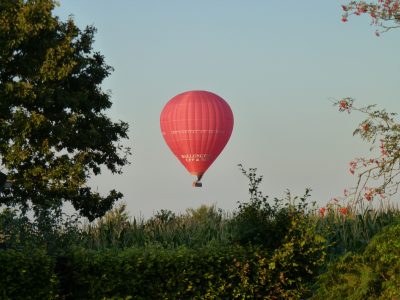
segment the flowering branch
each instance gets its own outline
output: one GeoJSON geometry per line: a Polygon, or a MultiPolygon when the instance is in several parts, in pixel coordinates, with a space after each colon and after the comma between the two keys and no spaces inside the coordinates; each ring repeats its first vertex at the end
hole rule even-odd
{"type": "Polygon", "coordinates": [[[353,135],[360,135],[362,139],[372,144],[371,151],[379,147],[379,155],[371,158],[357,158],[349,163],[349,172],[354,175],[357,170],[358,178],[356,186],[349,191],[345,190],[344,196],[351,199],[353,205],[361,204],[364,199],[370,202],[377,196],[382,198],[390,197],[397,193],[400,185],[400,125],[395,119],[396,113],[389,113],[384,110],[375,110],[375,105],[359,108],[353,106],[354,99],[348,97],[334,103],[339,107],[339,111],[346,111],[349,113],[352,111],[357,111],[366,115],[366,119],[360,123],[359,127],[353,132],[353,135]]]}
{"type": "Polygon", "coordinates": [[[394,28],[400,28],[400,7],[399,0],[376,0],[378,1],[368,3],[364,1],[351,1],[346,5],[342,5],[343,12],[342,17],[342,22],[347,22],[350,15],[354,15],[358,16],[364,14],[368,14],[372,19],[371,25],[375,26],[380,27],[380,30],[376,30],[375,34],[378,36],[382,33],[394,28]]]}

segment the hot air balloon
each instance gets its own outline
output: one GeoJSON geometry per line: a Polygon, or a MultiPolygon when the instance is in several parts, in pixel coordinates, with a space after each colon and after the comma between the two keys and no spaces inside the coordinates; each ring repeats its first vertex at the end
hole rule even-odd
{"type": "Polygon", "coordinates": [[[177,158],[191,174],[197,177],[197,181],[193,182],[193,186],[198,187],[202,186],[200,181],[207,170],[223,150],[231,135],[234,122],[232,111],[227,102],[216,94],[206,91],[189,91],[180,94],[169,100],[163,109],[160,116],[160,123],[161,131],[166,143],[170,149],[177,158]]]}

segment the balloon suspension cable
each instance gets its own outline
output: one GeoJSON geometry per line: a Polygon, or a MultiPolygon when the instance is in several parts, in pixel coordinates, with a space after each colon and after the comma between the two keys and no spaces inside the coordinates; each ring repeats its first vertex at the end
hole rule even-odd
{"type": "Polygon", "coordinates": [[[202,187],[202,183],[200,182],[203,175],[198,175],[197,178],[197,180],[192,183],[192,186],[195,187],[202,187]]]}

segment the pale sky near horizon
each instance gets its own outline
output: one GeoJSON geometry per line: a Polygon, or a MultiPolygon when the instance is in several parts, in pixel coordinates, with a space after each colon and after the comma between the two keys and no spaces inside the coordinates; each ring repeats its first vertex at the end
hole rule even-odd
{"type": "Polygon", "coordinates": [[[363,117],[359,114],[339,113],[329,99],[351,96],[356,98],[355,106],[374,104],[393,112],[399,112],[399,82],[400,64],[398,57],[400,29],[390,31],[379,38],[375,36],[368,17],[355,17],[342,24],[340,1],[304,0],[271,1],[207,0],[198,1],[170,0],[122,0],[116,1],[94,0],[62,0],[55,12],[63,21],[71,14],[78,26],[94,25],[98,29],[94,50],[102,53],[115,70],[103,84],[104,90],[111,90],[113,106],[107,113],[113,120],[122,119],[130,124],[129,140],[124,143],[132,147],[131,165],[125,167],[122,175],[112,176],[106,172],[91,181],[90,185],[102,192],[115,188],[123,193],[130,215],[148,217],[163,208],[178,213],[204,204],[216,206],[226,211],[234,211],[238,201],[248,200],[248,182],[236,165],[242,163],[246,168],[257,167],[259,174],[264,176],[262,187],[264,193],[272,197],[282,197],[288,188],[296,195],[302,195],[306,187],[313,188],[311,200],[323,205],[333,197],[341,194],[344,188],[354,185],[356,178],[348,173],[348,162],[356,157],[368,154],[369,145],[351,134],[363,117]],[[165,103],[175,95],[185,91],[201,89],[216,93],[230,104],[236,120],[229,144],[203,177],[203,188],[191,188],[193,178],[172,154],[165,144],[159,129],[159,115],[165,103]]]}

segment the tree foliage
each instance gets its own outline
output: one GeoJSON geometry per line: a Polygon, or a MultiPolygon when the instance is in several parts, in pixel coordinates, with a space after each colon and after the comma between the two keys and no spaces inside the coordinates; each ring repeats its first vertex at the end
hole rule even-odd
{"type": "Polygon", "coordinates": [[[111,107],[110,95],[101,89],[101,83],[113,69],[106,64],[103,56],[92,49],[96,29],[90,25],[81,31],[70,17],[66,22],[51,14],[56,4],[54,0],[2,0],[0,4],[0,152],[1,164],[13,186],[0,195],[0,204],[17,205],[25,212],[32,207],[37,217],[44,212],[57,211],[64,201],[69,201],[81,214],[91,220],[104,214],[122,194],[113,190],[106,196],[102,196],[85,185],[90,176],[100,174],[103,166],[107,168],[113,173],[121,173],[121,168],[128,163],[127,157],[130,153],[130,149],[121,145],[121,139],[127,138],[128,124],[121,121],[115,123],[103,113],[111,107]]]}

